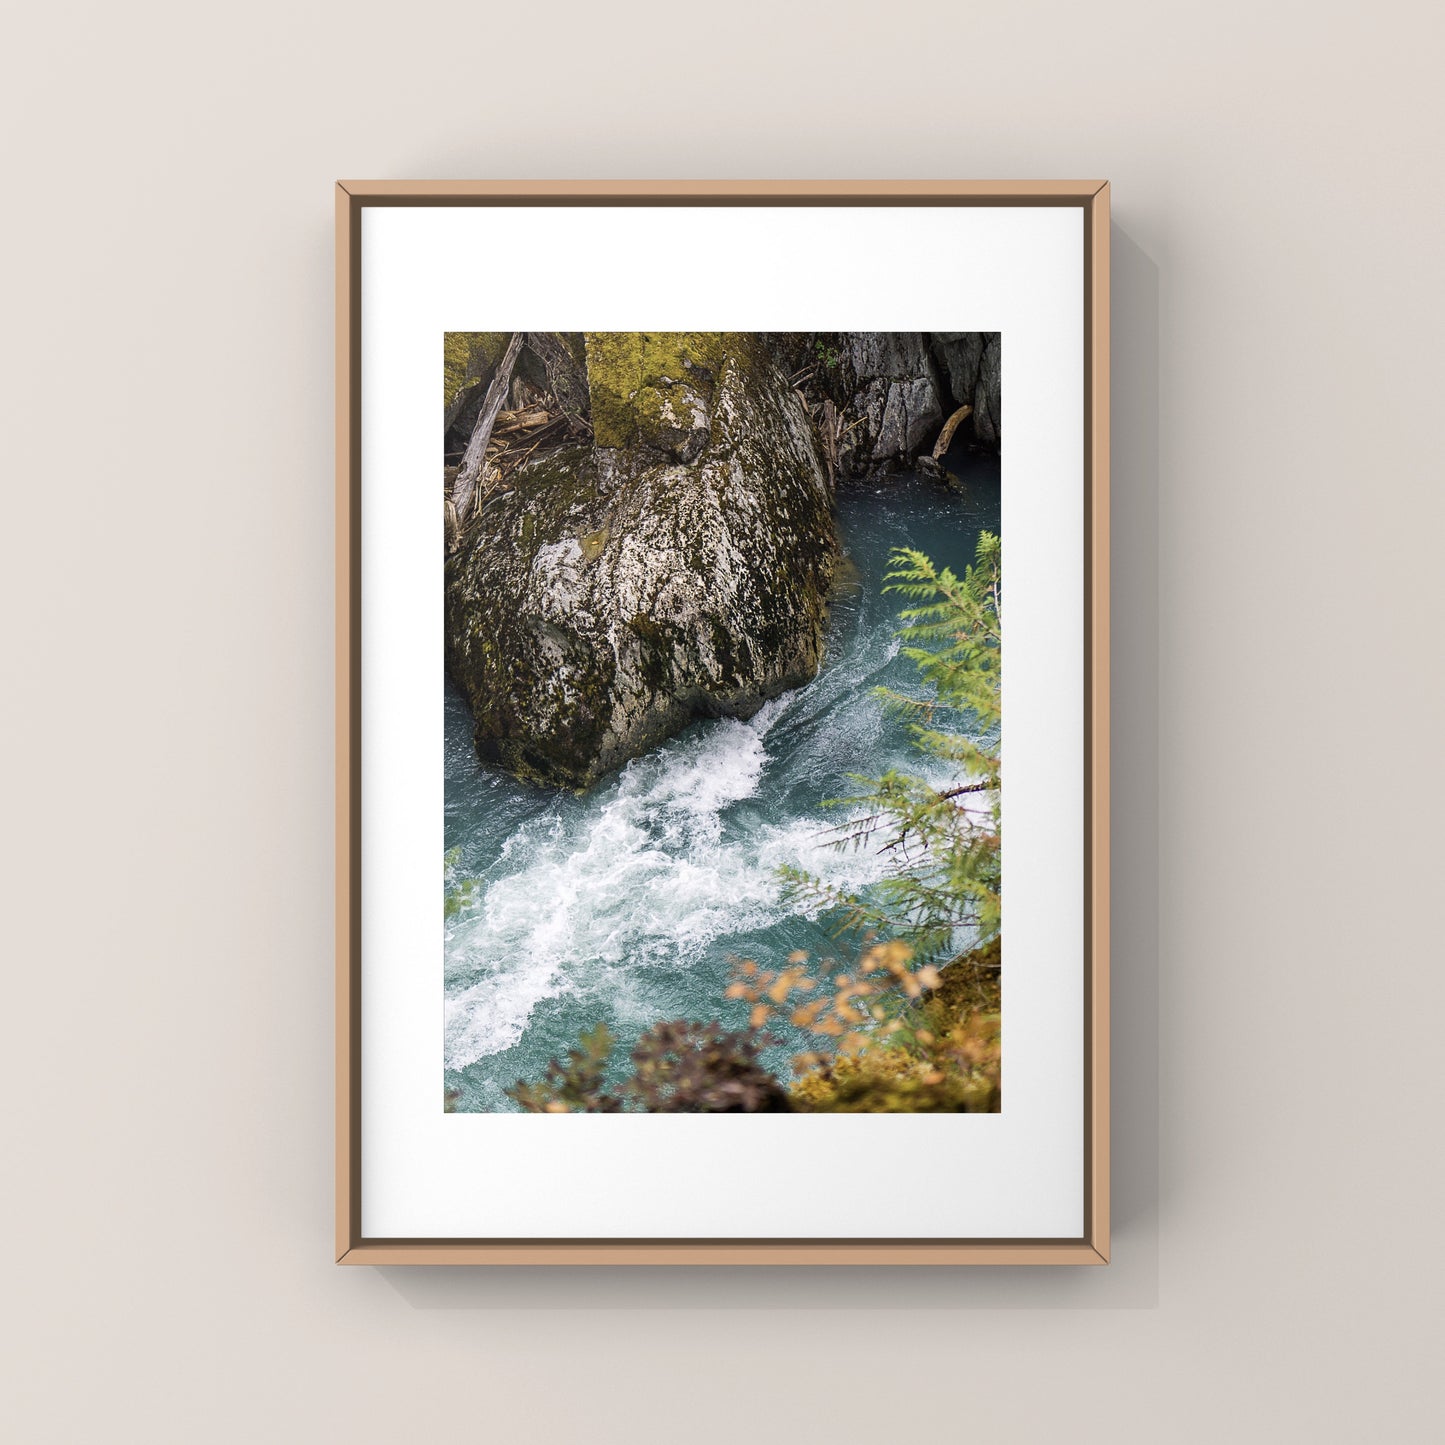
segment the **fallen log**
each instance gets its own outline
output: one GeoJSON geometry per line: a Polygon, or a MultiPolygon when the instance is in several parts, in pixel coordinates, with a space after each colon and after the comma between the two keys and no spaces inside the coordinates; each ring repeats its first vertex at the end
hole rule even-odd
{"type": "Polygon", "coordinates": [[[494,436],[545,425],[553,419],[549,411],[541,407],[510,411],[501,411],[498,415],[494,429],[494,436]]]}
{"type": "Polygon", "coordinates": [[[495,422],[507,396],[515,363],[523,343],[525,333],[514,333],[492,379],[453,485],[452,499],[460,523],[464,524],[469,512],[495,422]]]}
{"type": "Polygon", "coordinates": [[[932,453],[934,460],[941,460],[948,450],[958,427],[964,419],[972,415],[973,409],[971,405],[963,405],[949,417],[944,426],[932,453]]]}

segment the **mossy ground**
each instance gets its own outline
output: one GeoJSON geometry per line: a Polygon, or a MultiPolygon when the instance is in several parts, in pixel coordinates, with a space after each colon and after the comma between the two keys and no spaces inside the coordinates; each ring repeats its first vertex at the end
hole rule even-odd
{"type": "Polygon", "coordinates": [[[806,1111],[838,1113],[998,1112],[1000,1105],[1000,987],[1001,939],[997,937],[944,967],[938,985],[902,1013],[897,1035],[872,1039],[859,1051],[834,1055],[793,1082],[789,1093],[794,1106],[806,1111]]]}
{"type": "Polygon", "coordinates": [[[996,936],[987,943],[963,955],[942,970],[940,983],[929,997],[943,1007],[953,1019],[962,1019],[972,1012],[997,1012],[1000,1002],[1001,954],[1001,936],[996,936]]]}

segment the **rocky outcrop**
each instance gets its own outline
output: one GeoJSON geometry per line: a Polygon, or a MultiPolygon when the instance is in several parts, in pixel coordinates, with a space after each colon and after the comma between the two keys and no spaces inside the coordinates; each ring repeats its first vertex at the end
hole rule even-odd
{"type": "Polygon", "coordinates": [[[825,600],[836,557],[831,492],[835,481],[908,468],[957,484],[932,454],[948,418],[969,407],[956,433],[967,445],[999,448],[1000,347],[997,333],[526,333],[518,351],[507,333],[448,334],[445,342],[445,434],[449,484],[466,452],[494,378],[508,393],[510,435],[486,466],[477,514],[452,498],[448,505],[447,670],[471,703],[481,756],[540,783],[582,787],[703,715],[749,716],[765,700],[812,677],[820,661],[825,600]]]}
{"type": "Polygon", "coordinates": [[[845,409],[860,421],[860,459],[876,470],[904,465],[928,446],[937,435],[944,420],[939,383],[923,333],[852,333],[847,336],[847,361],[854,378],[854,392],[845,409]]]}
{"type": "MultiPolygon", "coordinates": [[[[592,442],[575,441],[544,453],[509,477],[510,489],[487,498],[447,563],[446,581],[447,665],[472,707],[480,755],[536,782],[581,788],[701,716],[750,716],[767,699],[812,677],[821,658],[826,597],[836,554],[831,491],[808,413],[764,337],[747,334],[588,334],[582,348],[592,442]]],[[[919,429],[906,388],[886,425],[901,438],[919,429]]],[[[486,357],[466,362],[453,397],[481,385],[486,357]]],[[[891,389],[882,395],[879,437],[887,415],[891,389]]]]}
{"type": "Polygon", "coordinates": [[[947,418],[965,403],[974,409],[957,434],[966,443],[997,451],[1000,438],[998,333],[873,333],[779,333],[769,338],[800,382],[826,447],[831,433],[836,442],[833,459],[838,475],[848,477],[875,475],[912,466],[931,451],[947,418]]]}
{"type": "Polygon", "coordinates": [[[931,334],[932,350],[947,378],[949,391],[954,404],[973,406],[972,421],[974,439],[981,445],[997,451],[1001,443],[1001,350],[999,333],[958,333],[936,332],[931,334]]]}

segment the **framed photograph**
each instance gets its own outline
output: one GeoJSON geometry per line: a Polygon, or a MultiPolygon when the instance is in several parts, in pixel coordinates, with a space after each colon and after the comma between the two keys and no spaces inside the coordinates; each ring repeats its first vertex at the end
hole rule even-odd
{"type": "Polygon", "coordinates": [[[1108,184],[1101,182],[346,182],[337,185],[337,1259],[348,1264],[1096,1264],[1108,1261],[1108,184]]]}

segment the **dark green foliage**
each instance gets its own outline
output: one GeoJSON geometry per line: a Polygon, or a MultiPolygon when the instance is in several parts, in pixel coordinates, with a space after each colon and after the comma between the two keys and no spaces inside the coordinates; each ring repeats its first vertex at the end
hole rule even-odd
{"type": "Polygon", "coordinates": [[[831,371],[837,368],[842,354],[835,348],[819,340],[814,343],[814,353],[818,362],[831,371]]]}
{"type": "Polygon", "coordinates": [[[915,737],[924,751],[963,763],[967,770],[997,782],[998,754],[982,751],[956,734],[939,732],[930,727],[934,712],[941,707],[972,716],[979,731],[995,730],[1000,718],[1001,647],[1000,538],[986,531],[979,535],[975,559],[960,580],[946,567],[941,570],[923,553],[910,549],[895,549],[884,589],[917,600],[921,605],[905,610],[900,636],[912,645],[902,649],[936,691],[937,703],[921,701],[881,688],[879,694],[910,717],[915,737]]]}
{"type": "Polygon", "coordinates": [[[923,755],[952,764],[962,778],[944,789],[917,777],[891,770],[878,778],[854,777],[861,791],[839,804],[869,809],[865,815],[832,831],[831,844],[840,848],[874,847],[888,858],[887,875],[864,895],[844,892],[799,869],[783,870],[794,897],[835,910],[837,932],[864,931],[906,939],[921,959],[950,957],[958,929],[970,925],[984,941],[997,933],[1000,925],[999,732],[1001,669],[1000,628],[1000,544],[996,534],[981,534],[975,560],[961,579],[913,549],[895,551],[886,587],[919,603],[903,613],[904,654],[914,662],[930,693],[920,698],[885,688],[875,690],[888,707],[906,718],[915,743],[923,755]],[[986,801],[986,811],[967,805],[972,801],[986,801]]]}

